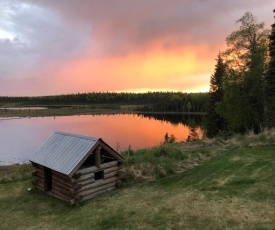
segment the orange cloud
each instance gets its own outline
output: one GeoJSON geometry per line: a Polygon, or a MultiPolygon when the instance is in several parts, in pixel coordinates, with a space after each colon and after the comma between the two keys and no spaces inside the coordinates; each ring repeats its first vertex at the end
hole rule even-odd
{"type": "Polygon", "coordinates": [[[143,89],[154,90],[160,90],[158,89],[169,90],[197,91],[201,90],[208,91],[209,79],[215,64],[214,58],[208,58],[209,51],[206,46],[190,47],[185,47],[178,49],[164,49],[158,45],[155,46],[143,53],[138,53],[125,56],[94,58],[84,57],[86,58],[73,59],[61,66],[57,74],[59,80],[59,84],[68,90],[74,92],[81,91],[79,92],[102,91],[125,91],[130,90],[135,91],[139,91],[143,89]]]}

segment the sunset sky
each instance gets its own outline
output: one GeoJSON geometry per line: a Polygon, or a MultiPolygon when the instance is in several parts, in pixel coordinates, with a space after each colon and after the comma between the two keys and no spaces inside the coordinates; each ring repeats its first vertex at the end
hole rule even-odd
{"type": "Polygon", "coordinates": [[[176,91],[189,92],[208,91],[210,76],[214,70],[218,53],[226,48],[225,38],[239,26],[234,23],[249,10],[257,17],[259,22],[265,22],[267,29],[274,22],[273,18],[274,0],[232,0],[228,1],[216,0],[0,0],[0,96],[22,96],[47,95],[103,91],[116,92],[176,91]]]}

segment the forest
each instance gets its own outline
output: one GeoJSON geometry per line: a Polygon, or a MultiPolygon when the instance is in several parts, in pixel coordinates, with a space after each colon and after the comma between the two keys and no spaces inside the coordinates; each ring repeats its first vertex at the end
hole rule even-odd
{"type": "Polygon", "coordinates": [[[8,104],[14,103],[21,106],[45,106],[60,105],[58,106],[67,105],[104,105],[112,107],[114,105],[136,105],[136,109],[139,111],[150,112],[174,112],[197,113],[205,113],[207,108],[207,104],[209,96],[208,93],[193,93],[171,92],[158,92],[136,93],[126,93],[104,92],[93,92],[91,93],[84,93],[72,94],[49,96],[27,97],[0,97],[0,105],[4,106],[8,104]]]}
{"type": "Polygon", "coordinates": [[[211,77],[210,83],[209,102],[207,110],[208,115],[207,134],[210,137],[216,136],[221,132],[228,131],[238,133],[245,133],[249,132],[260,133],[266,128],[271,128],[275,126],[275,22],[270,29],[266,29],[263,22],[258,23],[256,17],[250,12],[246,12],[236,23],[240,28],[233,32],[226,38],[227,48],[224,52],[219,52],[214,73],[211,77]]]}

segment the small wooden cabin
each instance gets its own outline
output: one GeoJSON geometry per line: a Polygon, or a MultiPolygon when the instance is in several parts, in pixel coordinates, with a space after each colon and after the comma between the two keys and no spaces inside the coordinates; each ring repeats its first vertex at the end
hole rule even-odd
{"type": "Polygon", "coordinates": [[[36,188],[46,192],[58,198],[73,204],[89,199],[103,192],[114,189],[120,181],[122,174],[121,170],[124,158],[100,138],[91,137],[67,133],[61,132],[55,132],[30,159],[33,167],[33,184],[36,188]]]}

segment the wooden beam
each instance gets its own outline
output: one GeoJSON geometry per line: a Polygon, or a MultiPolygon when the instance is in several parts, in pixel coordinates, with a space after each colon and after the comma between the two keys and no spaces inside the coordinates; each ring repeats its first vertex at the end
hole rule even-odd
{"type": "Polygon", "coordinates": [[[92,189],[98,187],[99,187],[106,184],[114,182],[119,179],[117,178],[119,177],[114,176],[114,177],[109,178],[105,180],[99,181],[101,182],[96,182],[92,184],[88,184],[83,186],[78,190],[77,189],[77,193],[80,193],[86,190],[92,189]]]}
{"type": "Polygon", "coordinates": [[[97,168],[99,167],[93,166],[89,167],[81,168],[75,173],[77,174],[81,173],[79,174],[85,174],[93,172],[99,169],[97,168]]]}
{"type": "Polygon", "coordinates": [[[113,171],[115,172],[109,172],[111,173],[104,174],[104,179],[107,179],[112,177],[117,176],[117,171],[113,171]]]}
{"type": "Polygon", "coordinates": [[[78,188],[80,188],[85,185],[94,183],[95,181],[95,180],[93,177],[92,179],[88,179],[83,181],[78,182],[75,184],[73,185],[76,186],[77,189],[77,186],[81,186],[78,188]]]}
{"type": "Polygon", "coordinates": [[[93,194],[100,191],[105,190],[111,187],[115,187],[116,183],[117,182],[111,182],[113,183],[109,183],[102,186],[87,190],[84,191],[76,195],[76,198],[79,199],[83,199],[83,197],[93,194]]]}
{"type": "Polygon", "coordinates": [[[75,192],[76,189],[71,185],[68,185],[61,182],[53,179],[52,187],[57,187],[55,186],[61,187],[66,190],[70,191],[71,192],[75,192]]]}
{"type": "Polygon", "coordinates": [[[112,162],[108,162],[100,165],[100,168],[96,166],[92,166],[83,168],[81,168],[75,172],[77,173],[75,174],[79,174],[83,175],[85,174],[94,172],[100,169],[105,169],[104,171],[108,168],[115,167],[115,166],[117,167],[119,163],[118,161],[110,161],[112,162]]]}
{"type": "Polygon", "coordinates": [[[101,146],[98,146],[95,151],[95,166],[99,168],[101,167],[101,157],[100,153],[101,149],[101,146]]]}
{"type": "Polygon", "coordinates": [[[118,161],[113,161],[109,162],[106,163],[102,164],[101,165],[101,169],[106,169],[111,167],[116,166],[118,165],[118,161]]]}
{"type": "Polygon", "coordinates": [[[123,162],[124,161],[126,160],[114,150],[107,144],[102,140],[101,139],[100,144],[102,147],[104,149],[113,157],[118,160],[123,162]]]}
{"type": "Polygon", "coordinates": [[[52,179],[54,179],[63,183],[65,183],[69,185],[72,185],[72,181],[70,180],[66,180],[63,178],[61,178],[55,175],[52,175],[52,179]]]}
{"type": "Polygon", "coordinates": [[[74,199],[74,197],[70,196],[68,196],[68,195],[61,192],[56,189],[53,188],[52,191],[53,194],[56,194],[62,197],[68,201],[71,201],[69,200],[74,199]]]}
{"type": "Polygon", "coordinates": [[[123,168],[122,166],[115,166],[113,167],[112,167],[104,169],[104,173],[106,174],[112,172],[117,171],[123,168]]]}
{"type": "Polygon", "coordinates": [[[89,179],[93,179],[94,177],[94,173],[89,173],[91,174],[86,174],[82,176],[77,179],[73,178],[71,179],[72,183],[78,183],[85,180],[89,179]]]}
{"type": "Polygon", "coordinates": [[[55,171],[51,171],[53,172],[52,175],[59,178],[62,178],[62,180],[71,181],[71,178],[68,176],[64,174],[59,173],[55,171]]]}

